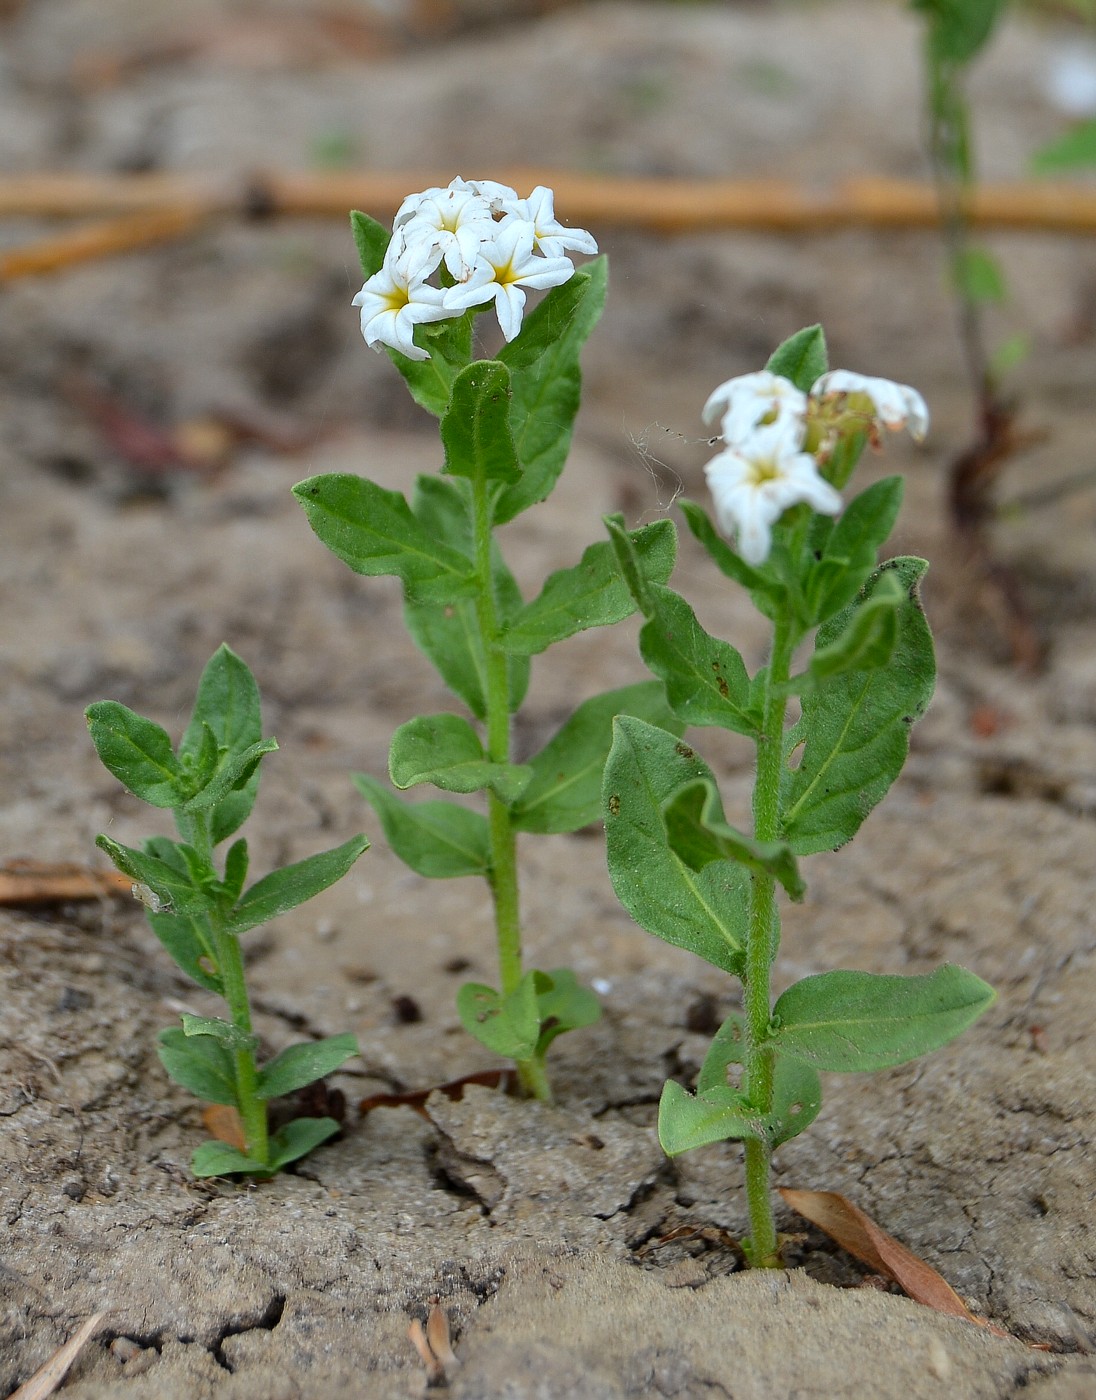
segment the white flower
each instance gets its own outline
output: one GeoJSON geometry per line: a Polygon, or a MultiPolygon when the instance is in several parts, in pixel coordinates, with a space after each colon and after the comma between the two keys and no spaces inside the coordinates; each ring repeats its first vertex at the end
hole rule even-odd
{"type": "Polygon", "coordinates": [[[488,200],[469,189],[432,189],[404,200],[394,222],[395,238],[401,239],[403,248],[408,250],[421,242],[437,246],[451,276],[457,281],[464,281],[471,273],[481,244],[493,236],[496,227],[488,200]]]}
{"type": "Polygon", "coordinates": [[[574,266],[566,257],[540,257],[533,253],[535,231],[531,222],[518,220],[496,226],[494,238],[481,246],[475,268],[467,281],[449,289],[444,293],[446,313],[451,314],[494,300],[500,326],[506,341],[512,341],[520,331],[526,298],[523,288],[539,290],[561,285],[574,274],[574,266]]]}
{"type": "Polygon", "coordinates": [[[351,303],[360,308],[362,333],[367,343],[379,351],[381,343],[391,346],[412,360],[426,360],[430,358],[427,352],[415,345],[412,338],[415,325],[446,319],[452,314],[443,306],[444,291],[428,284],[426,280],[436,270],[441,258],[440,248],[423,243],[404,249],[398,246],[394,255],[387,256],[381,270],[368,279],[351,303]]]}
{"type": "Polygon", "coordinates": [[[754,431],[763,425],[780,424],[798,430],[797,447],[801,444],[808,401],[807,396],[790,381],[767,370],[763,370],[733,378],[718,386],[709,397],[702,412],[702,420],[710,426],[721,418],[722,436],[729,445],[749,442],[754,431]]]}
{"type": "Polygon", "coordinates": [[[821,376],[812,387],[809,397],[816,399],[837,395],[862,394],[870,400],[875,410],[875,422],[891,430],[907,427],[915,441],[921,441],[928,431],[929,415],[925,401],[921,394],[911,387],[882,378],[865,376],[846,370],[835,370],[821,376]]]}
{"type": "Polygon", "coordinates": [[[504,225],[512,219],[523,219],[533,224],[535,248],[546,257],[559,257],[568,250],[588,254],[596,254],[598,250],[596,241],[588,231],[578,228],[570,228],[560,223],[554,216],[554,192],[548,187],[536,186],[527,200],[519,200],[514,210],[505,216],[504,225]]]}
{"type": "Polygon", "coordinates": [[[836,515],[843,504],[838,492],[819,475],[814,457],[801,451],[800,426],[791,420],[778,420],[755,430],[748,442],[731,444],[706,465],[705,474],[713,499],[718,525],[724,534],[736,537],[739,553],[748,564],[759,566],[768,556],[771,545],[771,527],[790,506],[804,501],[821,514],[836,515]]]}

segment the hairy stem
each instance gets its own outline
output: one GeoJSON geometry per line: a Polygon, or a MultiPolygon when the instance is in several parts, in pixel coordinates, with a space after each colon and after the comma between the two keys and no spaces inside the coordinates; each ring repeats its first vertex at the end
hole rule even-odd
{"type": "MultiPolygon", "coordinates": [[[[479,584],[476,608],[485,661],[485,697],[488,758],[494,763],[510,762],[510,694],[507,656],[500,643],[500,628],[491,561],[492,541],[488,483],[478,475],[473,481],[475,560],[479,584]]],[[[489,878],[494,904],[501,991],[504,997],[514,991],[523,976],[519,893],[516,854],[516,837],[508,806],[490,790],[487,795],[491,867],[489,878]]],[[[526,1095],[546,1100],[551,1096],[543,1064],[535,1060],[517,1062],[518,1079],[526,1095]]]]}
{"type": "MultiPolygon", "coordinates": [[[[209,919],[224,996],[233,1026],[248,1035],[252,1035],[252,1021],[242,953],[238,937],[226,930],[220,912],[215,908],[209,908],[209,919]]],[[[270,1160],[266,1102],[258,1097],[258,1069],[253,1048],[233,1050],[238,1108],[242,1123],[247,1155],[265,1166],[270,1160]]],[[[212,870],[212,844],[210,838],[208,817],[204,812],[193,815],[187,836],[212,870]]]]}
{"type": "MultiPolygon", "coordinates": [[[[753,1107],[762,1115],[772,1112],[775,1063],[773,1053],[766,1045],[771,1017],[770,969],[775,950],[776,899],[775,880],[771,874],[756,872],[751,875],[750,919],[747,935],[744,1006],[745,1015],[744,1088],[753,1107]]],[[[792,647],[791,627],[785,619],[776,623],[766,687],[762,731],[758,741],[754,805],[754,833],[757,840],[772,841],[779,837],[779,792],[781,776],[786,693],[792,647]]],[[[745,1144],[746,1190],[751,1229],[750,1260],[756,1267],[779,1267],[770,1185],[771,1150],[766,1142],[747,1140],[745,1144]]]]}

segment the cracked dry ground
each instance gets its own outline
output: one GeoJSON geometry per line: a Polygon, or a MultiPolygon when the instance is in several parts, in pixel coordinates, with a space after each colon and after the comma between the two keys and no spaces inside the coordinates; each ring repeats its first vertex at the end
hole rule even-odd
{"type": "MultiPolygon", "coordinates": [[[[0,916],[0,1393],[20,1383],[93,1311],[112,1310],[63,1387],[75,1398],[399,1397],[423,1384],[406,1326],[440,1296],[463,1364],[450,1381],[453,1396],[1005,1397],[1059,1400],[1092,1394],[1096,1248],[1092,1225],[1096,645],[1092,487],[1010,518],[997,533],[1048,645],[1046,672],[1026,679],[1003,665],[996,620],[942,524],[943,465],[964,444],[969,412],[931,238],[847,234],[814,241],[704,235],[669,244],[610,230],[611,305],[590,346],[577,448],[557,496],[506,532],[503,545],[527,592],[599,535],[601,513],[621,508],[634,524],[667,509],[676,481],[701,494],[698,410],[715,380],[756,367],[783,334],[821,318],[838,364],[888,374],[924,389],[936,422],[924,452],[893,442],[864,471],[909,473],[899,548],[932,560],[925,603],[938,634],[942,679],[903,778],[849,848],[807,860],[808,902],[787,912],[778,984],[834,965],[918,973],[950,958],[998,986],[1000,1001],[967,1036],[923,1062],[879,1075],[828,1079],[822,1115],[778,1157],[781,1184],[843,1191],[934,1266],[1013,1342],[857,1284],[862,1271],[787,1213],[792,1273],[744,1275],[725,1239],[746,1228],[738,1152],[718,1145],[668,1164],[654,1139],[655,1102],[667,1073],[688,1080],[729,1000],[719,976],[630,926],[609,891],[598,832],[526,842],[522,853],[529,959],[609,981],[602,1023],[559,1042],[550,1108],[471,1089],[461,1102],[374,1111],[292,1173],[259,1188],[194,1183],[185,1164],[203,1133],[196,1104],[166,1081],[151,1046],[182,1007],[213,1008],[168,966],[135,904],[73,907],[0,916]]],[[[354,1030],[364,1055],[334,1080],[350,1098],[440,1082],[486,1065],[454,1015],[456,985],[492,974],[485,894],[473,882],[423,885],[387,853],[346,774],[384,773],[391,730],[411,714],[448,708],[449,695],[403,634],[396,591],[350,574],[314,541],[287,488],[311,472],[362,469],[392,488],[438,466],[435,440],[403,407],[394,375],[355,339],[341,227],[217,227],[188,244],[9,288],[0,322],[1,848],[4,857],[87,861],[97,830],[134,842],[148,820],[95,762],[80,713],[91,700],[116,697],[178,731],[204,660],[226,639],[255,669],[281,752],[269,761],[250,834],[257,872],[368,830],[377,841],[344,883],[249,941],[260,1033],[271,1051],[301,1037],[354,1030]],[[152,493],[105,448],[65,387],[87,373],[129,402],[181,424],[222,409],[286,418],[312,440],[296,457],[245,447],[218,476],[175,476],[152,493]]],[[[424,141],[466,175],[515,158],[581,164],[593,129],[618,165],[706,173],[919,172],[914,28],[905,16],[845,3],[814,12],[809,33],[792,14],[681,7],[599,5],[374,67],[321,74],[172,66],[83,96],[63,131],[23,106],[29,168],[63,164],[67,140],[89,168],[125,162],[125,132],[140,130],[164,167],[222,157],[242,170],[265,154],[272,97],[286,124],[286,163],[300,162],[320,87],[403,161],[424,141]],[[508,109],[516,71],[531,110],[581,73],[550,151],[516,123],[449,122],[445,97],[471,65],[508,109]],[[764,62],[777,44],[797,79],[779,103],[743,78],[729,96],[710,77],[764,62]],[[635,106],[638,80],[675,100],[635,106]]],[[[998,245],[1036,349],[1024,378],[1025,422],[1050,434],[1007,473],[1009,499],[1077,473],[1091,452],[1095,355],[1085,320],[1096,264],[1087,243],[1010,238],[998,245]]],[[[641,678],[632,625],[569,642],[540,669],[517,740],[532,753],[584,693],[641,678]]],[[[1010,28],[979,77],[989,173],[1006,174],[1020,136],[1052,134],[1029,77],[1054,33],[1010,28]]],[[[29,5],[11,39],[43,96],[96,26],[96,7],[29,5]]],[[[684,541],[676,580],[706,622],[759,664],[763,638],[749,612],[684,541]]],[[[729,814],[747,812],[746,753],[706,730],[695,741],[722,776],[729,814]]],[[[137,11],[118,0],[105,33],[114,40],[137,11]]]]}

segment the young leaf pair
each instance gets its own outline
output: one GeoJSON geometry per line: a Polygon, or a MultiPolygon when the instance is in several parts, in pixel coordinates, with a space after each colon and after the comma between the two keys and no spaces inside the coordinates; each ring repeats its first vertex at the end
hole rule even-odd
{"type": "MultiPolygon", "coordinates": [[[[900,1064],[950,1041],[990,1005],[995,993],[978,977],[953,965],[911,978],[838,970],[803,978],[772,1003],[769,979],[781,936],[776,886],[796,901],[805,895],[797,859],[848,842],[899,774],[907,755],[910,728],[930,700],[935,672],[932,641],[916,591],[927,564],[909,556],[877,562],[901,500],[901,479],[889,477],[852,498],[836,521],[797,504],[774,527],[771,552],[760,566],[749,565],[719,537],[701,506],[683,501],[686,522],[722,574],[746,588],[773,628],[769,663],[751,677],[737,649],[704,631],[687,601],[649,573],[619,521],[606,521],[622,574],[646,619],[639,636],[642,659],[664,685],[667,702],[681,723],[722,727],[753,740],[757,752],[752,833],[728,823],[712,770],[680,737],[640,718],[618,717],[603,780],[608,862],[617,896],[641,926],[741,980],[744,1010],[729,1017],[715,1037],[693,1093],[668,1082],[659,1109],[659,1139],[669,1155],[727,1138],[744,1142],[752,1262],[772,1266],[779,1258],[768,1182],[772,1151],[810,1125],[821,1105],[820,1071],[865,1071],[900,1064]],[[792,674],[792,655],[813,630],[813,654],[800,672],[792,674]],[[788,728],[785,709],[792,694],[800,696],[800,717],[788,728]]],[[[827,369],[824,341],[818,327],[800,333],[778,349],[767,367],[805,395],[827,369]]],[[[844,487],[866,438],[856,422],[818,452],[831,484],[844,487]]]]}
{"type": "Polygon", "coordinates": [[[195,983],[226,1000],[229,1020],[184,1014],[181,1025],[161,1032],[158,1053],[171,1078],[207,1102],[230,1106],[238,1111],[244,1148],[209,1140],[194,1152],[191,1168],[198,1177],[245,1172],[259,1177],[270,1176],[339,1131],[331,1118],[298,1118],[271,1134],[268,1127],[267,1103],[323,1077],[359,1051],[354,1037],[347,1034],[291,1046],[260,1068],[255,1056],[260,1041],[253,1031],[239,936],[310,899],[343,876],[369,843],[362,837],[270,873],[247,888],[248,850],[244,837],[232,842],[219,869],[213,852],[241,827],[255,803],[261,759],[278,748],[275,739],[262,739],[259,689],[245,663],[223,645],[203,671],[190,721],[177,751],[164,728],[112,700],[91,704],[86,713],[91,736],[103,764],[130,792],[151,806],[172,810],[180,840],[155,835],[138,850],[100,834],[96,843],[135,884],[134,892],[146,904],[152,929],[174,961],[195,983]]]}

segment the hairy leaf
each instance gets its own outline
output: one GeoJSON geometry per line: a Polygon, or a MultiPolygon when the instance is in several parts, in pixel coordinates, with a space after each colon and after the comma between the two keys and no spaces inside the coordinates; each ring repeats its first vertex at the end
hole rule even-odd
{"type": "Polygon", "coordinates": [[[380,820],[390,847],[415,872],[427,878],[449,878],[468,875],[487,875],[490,867],[488,823],[482,814],[446,801],[433,801],[411,804],[402,801],[369,775],[357,773],[350,776],[360,793],[370,803],[380,820]]]}
{"type": "Polygon", "coordinates": [[[247,890],[233,910],[226,924],[226,931],[235,935],[265,923],[310,899],[339,880],[370,844],[363,835],[357,835],[338,847],[322,852],[270,873],[247,890]]]}
{"type": "Polygon", "coordinates": [[[401,790],[427,781],[447,792],[469,793],[489,788],[503,801],[509,803],[519,796],[532,778],[532,769],[526,765],[492,762],[486,755],[479,736],[467,720],[449,713],[417,717],[398,727],[391,740],[389,762],[391,781],[401,790]]]}
{"type": "Polygon", "coordinates": [[[743,867],[727,861],[714,862],[694,872],[669,847],[663,807],[678,789],[700,778],[714,781],[710,770],[688,745],[668,733],[628,715],[614,720],[614,740],[605,769],[603,789],[609,874],[618,898],[637,923],[665,941],[689,949],[713,965],[736,975],[742,972],[747,921],[748,877],[743,867]]]}
{"type": "Polygon", "coordinates": [[[511,821],[517,829],[543,833],[571,832],[600,819],[602,775],[613,737],[612,723],[617,714],[633,715],[677,735],[683,727],[665,703],[662,686],[654,680],[603,693],[583,703],[529,763],[533,777],[511,810],[511,821]]]}
{"type": "Polygon", "coordinates": [[[416,519],[401,493],[387,490],[364,478],[348,474],[332,474],[308,479],[293,488],[317,536],[334,554],[363,576],[392,575],[400,577],[410,597],[447,602],[475,591],[473,562],[441,540],[430,535],[416,519]]]}
{"type": "MultiPolygon", "coordinates": [[[[555,572],[548,577],[539,596],[516,613],[509,621],[502,640],[507,652],[526,655],[539,653],[554,643],[585,629],[613,624],[630,615],[635,609],[633,598],[618,569],[613,548],[610,542],[599,542],[586,548],[578,565],[555,572]]],[[[661,520],[629,534],[646,577],[663,581],[672,571],[676,553],[676,536],[671,522],[661,520]]]]}
{"type": "Polygon", "coordinates": [[[973,973],[948,963],[929,975],[904,977],[852,971],[833,971],[802,979],[780,996],[774,1009],[772,1042],[780,1054],[793,1057],[821,1070],[848,1072],[874,1070],[899,1065],[946,1044],[973,1023],[996,1000],[996,992],[973,973]]]}
{"type": "Polygon", "coordinates": [[[92,740],[102,763],[131,792],[154,807],[171,808],[185,801],[189,793],[186,777],[174,753],[169,735],[162,727],[114,701],[102,701],[90,705],[85,713],[92,740]]]}
{"type": "Polygon", "coordinates": [[[316,1041],[292,1045],[281,1052],[260,1071],[257,1093],[258,1098],[267,1099],[287,1095],[320,1079],[336,1070],[348,1059],[360,1053],[356,1037],[351,1034],[343,1034],[316,1041]]]}
{"type": "Polygon", "coordinates": [[[917,585],[927,566],[923,560],[901,557],[888,561],[868,581],[858,600],[818,629],[817,646],[822,649],[838,639],[852,622],[856,609],[871,600],[880,579],[891,572],[906,592],[898,611],[898,636],[890,664],[883,668],[840,672],[810,687],[803,697],[801,718],[788,735],[788,752],[803,743],[802,761],[794,771],[786,772],[781,795],[782,834],[798,856],[837,847],[849,841],[900,772],[908,751],[910,727],[927,706],[934,685],[935,667],[932,640],[917,595],[917,585]]]}

